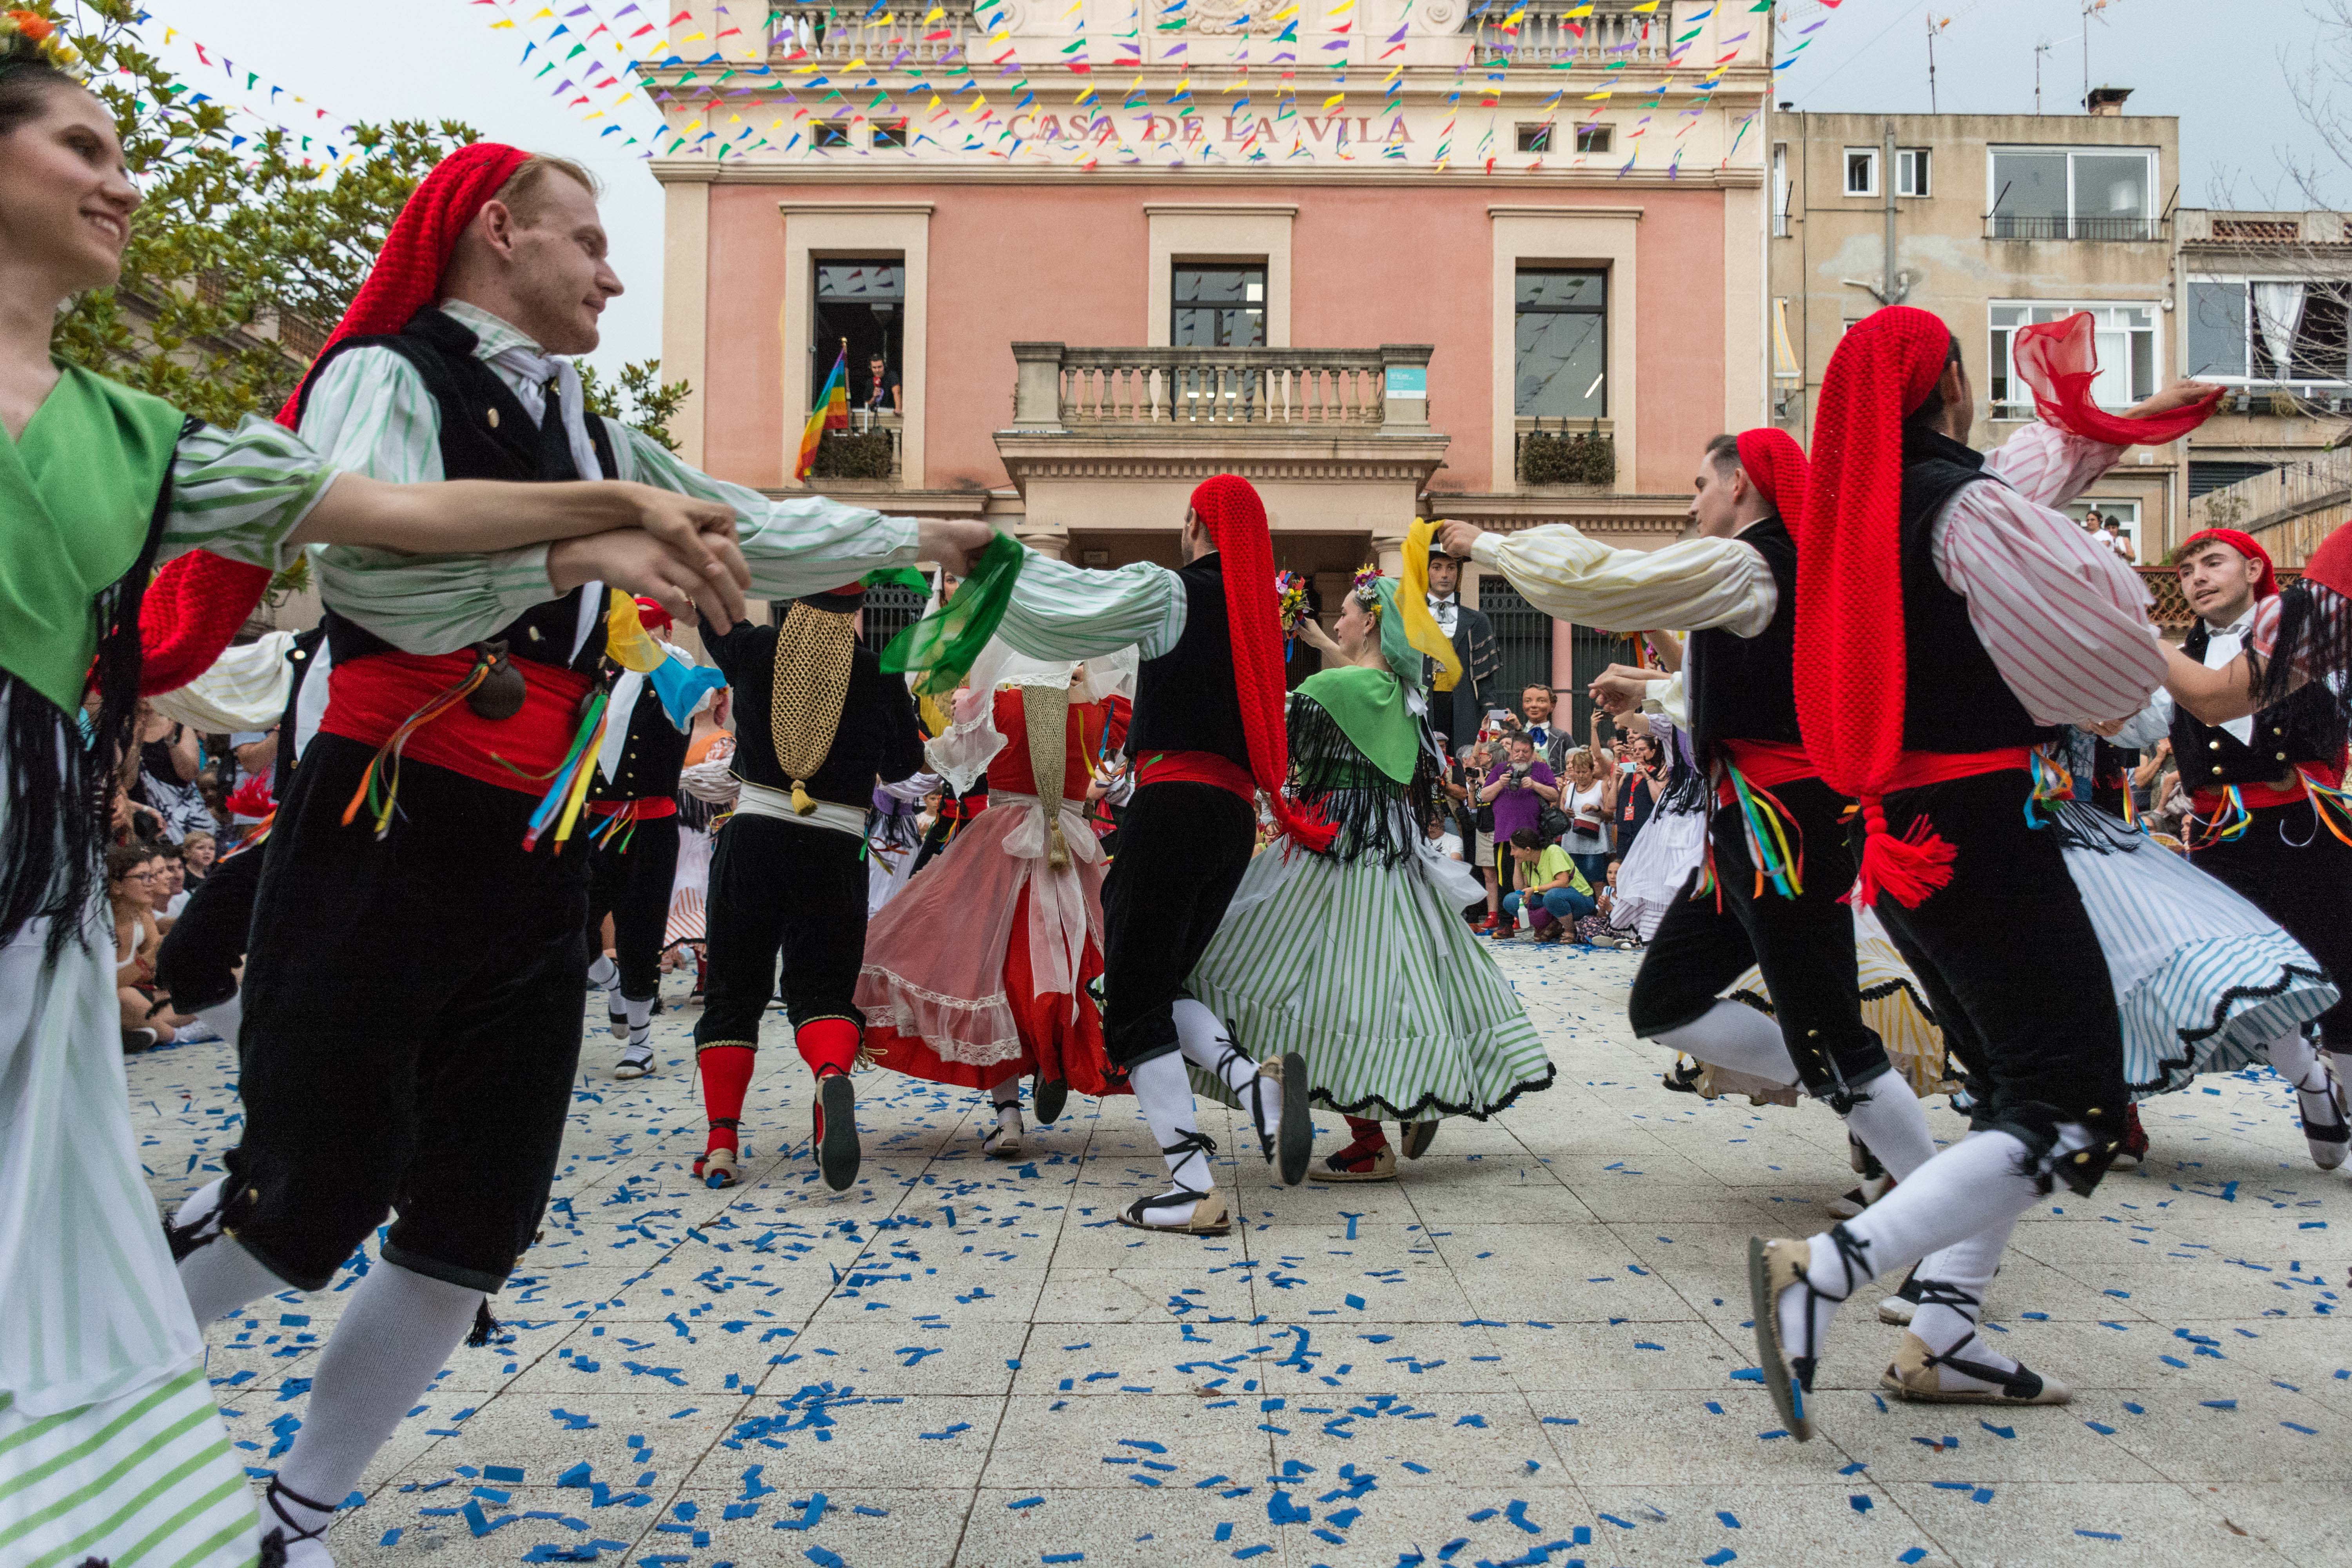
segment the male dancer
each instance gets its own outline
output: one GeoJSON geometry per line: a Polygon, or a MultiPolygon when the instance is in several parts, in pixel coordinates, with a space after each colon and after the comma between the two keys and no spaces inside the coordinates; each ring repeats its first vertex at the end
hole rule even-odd
{"type": "MultiPolygon", "coordinates": [[[[553,1173],[579,1050],[585,977],[586,855],[530,845],[550,817],[534,801],[579,741],[577,710],[604,647],[605,579],[686,608],[692,594],[721,627],[741,612],[729,562],[675,561],[651,536],[625,531],[499,556],[410,556],[334,549],[316,555],[334,668],[327,710],[274,823],[249,943],[241,1052],[247,1128],[226,1178],[194,1195],[177,1215],[181,1279],[200,1322],[284,1289],[320,1289],[398,1201],[399,1214],[321,1354],[301,1432],[270,1487],[263,1521],[296,1568],[330,1562],[321,1536],[373,1456],[469,1328],[488,1331],[487,1305],[535,1232],[553,1173]]],[[[695,472],[640,434],[585,415],[569,355],[594,348],[600,310],[618,290],[585,172],[491,143],[445,159],[404,205],[368,279],[295,400],[306,438],[333,466],[409,480],[494,477],[542,482],[599,472],[646,482],[618,494],[738,528],[758,593],[784,597],[926,554],[957,566],[988,530],[887,518],[813,497],[778,502],[695,472]]]]}
{"type": "MultiPolygon", "coordinates": [[[[2309,786],[2341,787],[2347,762],[2347,724],[2338,700],[2325,683],[2315,681],[2249,716],[2208,725],[2164,689],[2115,737],[2123,745],[2147,747],[2168,734],[2194,808],[2185,837],[2193,863],[2230,886],[2272,918],[2337,977],[2352,976],[2352,848],[2332,830],[2309,786]]],[[[2228,667],[2243,650],[2258,608],[2280,594],[2271,559],[2257,541],[2236,530],[2210,529],[2192,535],[2174,555],[2184,595],[2198,617],[2179,651],[2209,669],[2228,667]]],[[[2273,1067],[2297,1090],[2299,1114],[2313,1159],[2322,1171],[2342,1166],[2350,1140],[2342,1080],[2352,1067],[2352,1000],[2340,1001],[2317,1019],[2324,1055],[2298,1032],[2270,1042],[2273,1067]]]]}
{"type": "Polygon", "coordinates": [[[1128,746],[1140,777],[1120,830],[1120,848],[1105,885],[1105,1047],[1113,1065],[1125,1070],[1170,1168],[1171,1189],[1136,1201],[1118,1217],[1137,1229],[1226,1235],[1232,1214],[1211,1173],[1215,1142],[1197,1130],[1185,1062],[1217,1077],[1251,1110],[1263,1152],[1288,1185],[1303,1180],[1312,1143],[1302,1058],[1294,1052],[1264,1065],[1249,1060],[1183,986],[1223,917],[1253,851],[1257,793],[1268,795],[1277,822],[1304,843],[1328,844],[1330,826],[1300,818],[1281,793],[1288,769],[1283,666],[1270,538],[1262,500],[1245,479],[1218,474],[1194,489],[1181,531],[1186,566],[1175,572],[1144,562],[1109,572],[1087,572],[1033,554],[1025,559],[998,636],[1019,651],[1042,658],[1089,659],[1138,643],[1141,658],[1128,746]]]}
{"type": "Polygon", "coordinates": [[[864,590],[856,583],[795,601],[781,626],[741,625],[705,644],[729,680],[740,725],[733,768],[742,793],[715,845],[707,910],[705,1009],[695,1033],[709,1131],[694,1170],[711,1188],[732,1186],[738,1177],[740,1110],[755,1061],[761,1016],[773,994],[780,951],[782,998],[799,1054],[815,1075],[817,1090],[812,1146],[826,1185],[838,1192],[854,1183],[860,1161],[851,1080],[866,1020],[855,1003],[869,914],[865,818],[875,783],[908,779],[923,764],[922,740],[909,691],[858,638],[856,623],[864,590]]]}
{"type": "Polygon", "coordinates": [[[2108,723],[2138,710],[2165,672],[2137,575],[2054,510],[2115,462],[2122,448],[2071,432],[2137,433],[2155,443],[2178,438],[2210,413],[2209,389],[2179,382],[2117,420],[2090,406],[2079,383],[1989,458],[1964,445],[1975,405],[1957,340],[1933,314],[1896,306],[1864,319],[1842,340],[1825,372],[1811,483],[1797,538],[1796,706],[1806,750],[1827,784],[1859,799],[1856,901],[1874,905],[1925,989],[1979,1100],[1970,1135],[1933,1157],[1860,1215],[1809,1240],[1753,1240],[1749,1277],[1763,1374],[1781,1414],[1801,1441],[1814,1432],[1808,1397],[1824,1334],[1839,1303],[1877,1274],[1919,1259],[1920,1305],[1882,1385],[1902,1398],[2021,1405],[2065,1403],[2068,1393],[1977,1340],[1976,1314],[2016,1219],[2059,1182],[2087,1194],[2118,1148],[2126,1099],[2119,1019],[2098,940],[2053,834],[2033,829],[2032,749],[2062,722],[2108,723]]]}
{"type": "MultiPolygon", "coordinates": [[[[596,777],[584,805],[591,831],[588,909],[585,928],[591,982],[605,990],[611,1032],[626,1037],[615,1079],[642,1079],[654,1069],[648,1032],[658,984],[678,850],[677,793],[689,738],[671,719],[645,675],[614,667],[596,777]],[[614,920],[614,956],[603,952],[602,929],[607,914],[614,920]]],[[[639,599],[640,623],[656,635],[672,629],[673,618],[656,600],[639,599]]],[[[686,650],[667,645],[673,655],[691,664],[686,650]]]]}
{"type": "Polygon", "coordinates": [[[1656,552],[1608,549],[1565,524],[1496,535],[1458,521],[1445,526],[1444,547],[1496,569],[1546,614],[1612,630],[1690,627],[1682,669],[1695,749],[1716,790],[1708,863],[1665,914],[1643,957],[1628,1006],[1634,1034],[1701,1061],[1806,1091],[1829,1104],[1899,1180],[1931,1158],[1935,1148],[1918,1100],[1862,1016],[1852,913],[1842,901],[1855,876],[1842,819],[1850,803],[1822,782],[1805,752],[1793,697],[1798,552],[1788,520],[1801,518],[1806,472],[1804,455],[1784,431],[1762,428],[1711,439],[1701,457],[1690,511],[1699,536],[1656,552]],[[1718,995],[1752,964],[1760,967],[1774,1005],[1772,1017],[1718,995]]]}

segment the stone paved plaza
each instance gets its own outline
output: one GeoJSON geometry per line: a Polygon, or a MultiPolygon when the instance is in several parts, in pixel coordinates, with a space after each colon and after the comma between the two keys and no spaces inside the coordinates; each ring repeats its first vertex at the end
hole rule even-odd
{"type": "MultiPolygon", "coordinates": [[[[1514,948],[1502,960],[1549,1039],[1559,1081],[1486,1126],[1454,1120],[1395,1184],[1276,1186],[1255,1154],[1221,1167],[1245,1222],[1218,1241],[1139,1236],[1110,1219],[1163,1172],[1130,1101],[1073,1103],[1016,1163],[981,1157],[983,1100],[871,1071],[858,1078],[866,1159],[856,1188],[827,1193],[807,1156],[808,1079],[776,1015],[746,1114],[746,1184],[709,1193],[688,1172],[701,1138],[680,976],[656,1029],[662,1071],[622,1085],[598,1005],[544,1237],[498,1304],[509,1338],[463,1350],[384,1450],[332,1541],[343,1565],[591,1561],[670,1565],[1367,1564],[2163,1564],[2344,1563],[2352,1553],[2352,1328],[2338,1320],[2352,1258],[2352,1177],[2315,1173],[2274,1076],[2212,1079],[2148,1107],[2149,1164],[2030,1215],[1991,1292],[1993,1342],[2077,1391],[2072,1407],[2004,1412],[1882,1401],[1873,1387],[1900,1333],[1850,1308],[1822,1379],[1820,1440],[1790,1440],[1754,1376],[1743,1258],[1750,1234],[1810,1234],[1853,1177],[1832,1115],[1668,1094],[1622,1023],[1633,955],[1514,948]]],[[[259,1470],[291,1441],[318,1351],[363,1261],[315,1299],[289,1295],[211,1330],[211,1373],[233,1436],[259,1470]]],[[[157,1197],[176,1201],[238,1133],[230,1053],[197,1045],[132,1060],[131,1100],[157,1197]]],[[[1228,1112],[1202,1108],[1227,1157],[1241,1146],[1228,1112]]],[[[1322,1151],[1345,1140],[1337,1117],[1318,1116],[1322,1151]]],[[[1962,1128],[1937,1101],[1937,1135],[1962,1128]]]]}

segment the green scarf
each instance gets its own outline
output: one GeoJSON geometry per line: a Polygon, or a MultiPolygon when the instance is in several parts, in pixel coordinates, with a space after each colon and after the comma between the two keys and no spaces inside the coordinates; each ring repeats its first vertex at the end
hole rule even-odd
{"type": "Polygon", "coordinates": [[[170,405],[61,362],[61,378],[15,443],[0,431],[0,665],[68,714],[80,706],[99,638],[92,603],[139,560],[185,417],[170,405]]]}
{"type": "Polygon", "coordinates": [[[1409,783],[1413,775],[1419,745],[1418,725],[1407,709],[1401,682],[1389,670],[1350,666],[1316,671],[1300,683],[1296,692],[1322,707],[1355,747],[1388,778],[1401,784],[1409,783]]]}
{"type": "Polygon", "coordinates": [[[879,662],[887,673],[915,673],[919,679],[910,684],[918,696],[940,697],[956,690],[1004,616],[1026,550],[1011,534],[996,534],[972,563],[972,569],[941,607],[902,630],[884,649],[879,662]]]}

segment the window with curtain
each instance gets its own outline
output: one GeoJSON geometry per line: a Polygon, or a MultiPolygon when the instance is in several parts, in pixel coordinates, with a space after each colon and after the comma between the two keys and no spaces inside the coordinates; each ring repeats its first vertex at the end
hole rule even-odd
{"type": "Polygon", "coordinates": [[[2094,342],[2099,366],[2091,395],[2100,407],[2115,414],[2155,394],[2159,359],[2157,329],[2158,308],[2153,304],[1997,302],[1989,307],[1989,384],[1984,390],[1995,418],[2027,418],[2032,416],[2032,393],[2016,374],[2014,357],[2015,331],[2029,323],[2054,321],[2087,310],[2094,317],[2094,342]]]}
{"type": "Polygon", "coordinates": [[[2339,280],[2192,279],[2186,289],[2189,374],[2216,380],[2288,384],[2343,384],[2352,379],[2352,284],[2339,280]]]}
{"type": "Polygon", "coordinates": [[[1266,268],[1262,265],[1213,265],[1178,263],[1173,268],[1171,344],[1178,347],[1257,348],[1266,346],[1266,268]]]}

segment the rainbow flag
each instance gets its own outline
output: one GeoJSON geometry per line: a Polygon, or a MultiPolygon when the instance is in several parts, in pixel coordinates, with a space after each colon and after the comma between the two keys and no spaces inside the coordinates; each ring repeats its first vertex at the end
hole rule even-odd
{"type": "Polygon", "coordinates": [[[845,431],[849,427],[845,344],[815,399],[803,431],[794,478],[805,478],[811,473],[823,435],[827,429],[845,431]]]}

